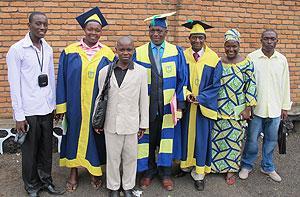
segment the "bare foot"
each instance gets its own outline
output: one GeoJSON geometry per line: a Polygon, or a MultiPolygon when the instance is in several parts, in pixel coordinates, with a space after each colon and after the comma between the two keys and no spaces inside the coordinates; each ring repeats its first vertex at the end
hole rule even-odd
{"type": "Polygon", "coordinates": [[[66,190],[69,192],[73,192],[77,189],[78,185],[78,169],[76,168],[71,168],[70,175],[67,181],[66,186],[66,190]]]}
{"type": "Polygon", "coordinates": [[[101,181],[100,177],[98,177],[91,175],[91,184],[94,189],[98,190],[102,185],[102,179],[101,181]]]}

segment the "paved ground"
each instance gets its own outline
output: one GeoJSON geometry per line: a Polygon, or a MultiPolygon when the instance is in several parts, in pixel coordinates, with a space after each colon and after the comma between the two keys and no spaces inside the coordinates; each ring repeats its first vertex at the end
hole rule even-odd
{"type": "MultiPolygon", "coordinates": [[[[300,134],[299,132],[288,135],[288,153],[285,155],[279,155],[276,153],[275,161],[278,167],[278,171],[281,175],[283,179],[283,183],[275,183],[267,177],[259,172],[259,168],[258,164],[247,181],[240,180],[233,186],[227,186],[222,175],[209,175],[207,179],[205,191],[201,192],[195,191],[192,180],[189,176],[177,179],[175,179],[175,190],[171,192],[167,192],[162,189],[158,180],[155,180],[153,185],[143,193],[143,197],[152,197],[156,196],[167,197],[176,197],[209,196],[224,197],[231,196],[236,197],[241,196],[245,197],[252,196],[287,196],[296,197],[300,196],[300,179],[297,177],[300,176],[300,134]]],[[[10,196],[25,196],[26,194],[23,188],[23,184],[21,180],[21,156],[18,154],[7,155],[0,155],[0,196],[10,196]]],[[[90,186],[88,174],[84,170],[80,170],[80,181],[78,189],[73,194],[67,193],[63,196],[85,197],[100,196],[108,196],[108,192],[104,187],[97,191],[96,191],[90,186]]],[[[54,180],[57,186],[64,187],[68,171],[67,169],[58,167],[58,154],[53,154],[53,174],[54,180]]],[[[46,193],[42,192],[40,196],[50,196],[46,193]]]]}

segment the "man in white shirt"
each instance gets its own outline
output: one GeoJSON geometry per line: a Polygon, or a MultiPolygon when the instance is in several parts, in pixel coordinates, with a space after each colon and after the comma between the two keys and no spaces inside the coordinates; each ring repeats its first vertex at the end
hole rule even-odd
{"type": "Polygon", "coordinates": [[[52,182],[51,172],[52,164],[52,150],[53,112],[55,109],[55,80],[53,58],[53,51],[49,44],[43,39],[48,29],[48,20],[45,14],[40,12],[34,12],[30,14],[28,26],[30,31],[25,37],[10,47],[6,59],[8,67],[8,78],[10,86],[12,105],[16,122],[16,129],[19,134],[23,133],[27,133],[24,142],[21,146],[22,156],[22,175],[26,191],[28,192],[29,196],[39,196],[38,192],[45,188],[49,193],[57,195],[63,193],[54,189],[52,182]]]}
{"type": "Polygon", "coordinates": [[[278,41],[277,34],[273,29],[267,29],[262,34],[261,38],[262,48],[250,53],[249,56],[252,60],[254,64],[258,95],[257,96],[257,104],[254,110],[254,116],[249,125],[245,147],[242,159],[242,168],[239,174],[240,179],[246,179],[253,168],[255,160],[256,160],[258,151],[258,137],[260,132],[264,133],[262,153],[261,172],[270,176],[275,181],[279,182],[282,180],[275,170],[275,166],[273,162],[273,152],[277,144],[279,123],[281,119],[287,119],[287,110],[290,110],[291,106],[290,96],[289,71],[287,60],[285,56],[275,50],[276,45],[278,41]]]}

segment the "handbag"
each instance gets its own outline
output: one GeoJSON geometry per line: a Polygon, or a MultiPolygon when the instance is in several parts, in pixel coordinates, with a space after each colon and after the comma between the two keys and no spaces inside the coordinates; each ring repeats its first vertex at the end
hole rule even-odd
{"type": "Polygon", "coordinates": [[[280,123],[278,131],[278,142],[279,154],[286,154],[286,138],[287,132],[286,121],[281,120],[280,123]]]}
{"type": "Polygon", "coordinates": [[[112,63],[111,65],[110,63],[109,69],[107,73],[102,91],[100,95],[99,101],[97,104],[94,116],[93,115],[92,124],[93,128],[99,129],[103,129],[105,120],[107,106],[108,98],[108,91],[110,87],[110,80],[114,67],[114,63],[112,63]]]}

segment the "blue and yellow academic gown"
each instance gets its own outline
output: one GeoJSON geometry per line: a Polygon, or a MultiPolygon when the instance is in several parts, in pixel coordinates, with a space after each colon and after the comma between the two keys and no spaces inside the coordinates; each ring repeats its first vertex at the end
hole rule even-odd
{"type": "Polygon", "coordinates": [[[214,123],[217,118],[217,113],[218,105],[217,101],[218,97],[218,93],[220,86],[220,81],[222,74],[222,65],[220,60],[216,53],[212,51],[209,47],[205,46],[205,51],[202,57],[196,62],[193,56],[193,52],[192,48],[188,48],[184,52],[188,65],[189,81],[187,94],[191,94],[195,95],[199,104],[188,104],[182,120],[182,155],[181,168],[196,167],[196,173],[199,174],[209,173],[211,170],[211,156],[212,152],[211,133],[214,123]]]}
{"type": "Polygon", "coordinates": [[[106,157],[104,134],[99,135],[94,132],[91,123],[94,106],[94,102],[98,93],[98,74],[100,70],[114,60],[114,52],[108,47],[102,44],[102,48],[89,60],[84,50],[80,46],[80,42],[69,45],[60,55],[57,82],[57,93],[56,97],[57,104],[56,113],[65,113],[65,117],[67,120],[67,132],[62,138],[60,158],[60,166],[73,167],[85,167],[93,176],[102,176],[101,165],[105,163],[106,157]]]}
{"type": "MultiPolygon", "coordinates": [[[[171,108],[170,103],[173,96],[176,95],[177,99],[177,103],[185,100],[186,87],[187,83],[187,77],[186,62],[184,57],[183,50],[179,47],[171,44],[165,41],[165,47],[161,62],[162,62],[163,86],[163,96],[164,104],[163,115],[163,119],[160,144],[159,151],[157,159],[157,165],[160,166],[170,167],[172,165],[172,161],[174,157],[173,152],[174,146],[173,148],[174,134],[174,123],[172,117],[171,108]]],[[[149,56],[149,43],[148,43],[136,48],[136,52],[133,56],[133,61],[147,68],[148,74],[148,95],[151,96],[151,62],[149,56]]],[[[138,172],[144,171],[148,169],[149,143],[149,132],[152,132],[148,130],[144,133],[143,138],[139,140],[138,151],[138,172]]]]}

